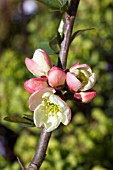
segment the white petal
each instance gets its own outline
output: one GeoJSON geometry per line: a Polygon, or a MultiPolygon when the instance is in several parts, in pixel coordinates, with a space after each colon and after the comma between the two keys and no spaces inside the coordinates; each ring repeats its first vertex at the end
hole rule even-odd
{"type": "Polygon", "coordinates": [[[94,85],[96,81],[96,74],[94,73],[92,73],[91,77],[89,77],[88,83],[82,88],[79,90],[84,91],[91,89],[94,85]]]}
{"type": "Polygon", "coordinates": [[[62,113],[59,112],[57,115],[57,113],[53,116],[49,116],[49,114],[45,112],[47,111],[42,109],[44,109],[44,108],[41,103],[35,110],[34,113],[34,122],[37,127],[41,127],[43,126],[45,127],[47,132],[53,131],[54,130],[58,127],[62,120],[62,113]]]}
{"type": "Polygon", "coordinates": [[[29,106],[30,110],[34,111],[36,107],[40,104],[41,104],[42,100],[42,97],[44,93],[51,92],[52,92],[53,94],[54,90],[53,88],[48,88],[50,87],[43,89],[44,90],[37,91],[30,96],[29,101],[29,106]]]}
{"type": "Polygon", "coordinates": [[[61,108],[64,107],[65,102],[58,96],[53,94],[54,95],[51,95],[49,99],[50,99],[50,102],[55,104],[61,107],[61,108]]]}
{"type": "Polygon", "coordinates": [[[47,117],[45,115],[45,111],[43,111],[43,107],[44,106],[40,105],[35,109],[34,114],[34,122],[37,127],[40,127],[45,124],[43,123],[48,120],[46,120],[47,117]]]}
{"type": "MultiPolygon", "coordinates": [[[[50,65],[48,65],[47,61],[45,60],[45,57],[47,57],[47,54],[45,52],[43,53],[43,50],[40,49],[38,49],[34,52],[34,55],[33,55],[33,61],[35,61],[42,69],[46,73],[50,70],[50,65]],[[44,54],[45,53],[45,55],[44,54]]],[[[49,58],[49,55],[48,58],[49,58]]]]}
{"type": "Polygon", "coordinates": [[[55,116],[49,116],[47,122],[46,127],[46,131],[49,132],[54,130],[59,126],[61,122],[61,118],[58,118],[56,114],[55,116]],[[51,124],[50,125],[50,123],[51,123],[51,124]]]}
{"type": "Polygon", "coordinates": [[[56,93],[55,92],[54,88],[53,90],[49,92],[45,92],[42,96],[42,98],[49,97],[52,95],[54,94],[52,93],[56,93]]]}
{"type": "Polygon", "coordinates": [[[66,125],[70,122],[71,118],[71,110],[69,106],[68,105],[64,108],[63,113],[62,122],[65,126],[66,125]]]}
{"type": "Polygon", "coordinates": [[[53,95],[50,97],[50,99],[52,102],[53,103],[59,106],[61,110],[62,115],[63,116],[59,118],[61,118],[61,122],[65,125],[67,125],[69,122],[71,118],[71,111],[69,107],[66,102],[62,100],[59,96],[53,95]]]}
{"type": "Polygon", "coordinates": [[[90,78],[88,77],[92,74],[91,73],[84,69],[81,70],[81,72],[86,76],[84,77],[90,78]]]}

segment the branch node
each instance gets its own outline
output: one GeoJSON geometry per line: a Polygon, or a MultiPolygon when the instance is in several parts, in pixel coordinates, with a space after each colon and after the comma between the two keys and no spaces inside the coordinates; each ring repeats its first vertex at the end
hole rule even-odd
{"type": "Polygon", "coordinates": [[[37,165],[33,163],[32,162],[29,166],[28,170],[37,170],[37,165]]]}

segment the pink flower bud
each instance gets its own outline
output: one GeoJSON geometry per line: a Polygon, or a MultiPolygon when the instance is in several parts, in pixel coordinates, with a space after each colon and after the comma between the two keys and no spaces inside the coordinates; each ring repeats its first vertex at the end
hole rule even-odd
{"type": "Polygon", "coordinates": [[[33,93],[38,90],[38,91],[48,87],[47,80],[46,76],[44,79],[44,77],[42,78],[33,78],[28,80],[24,83],[24,87],[28,92],[32,94],[33,93]]]}
{"type": "Polygon", "coordinates": [[[84,92],[79,92],[74,94],[74,98],[78,99],[79,100],[84,103],[87,103],[91,101],[96,95],[96,91],[92,89],[93,90],[89,90],[84,92]]]}
{"type": "Polygon", "coordinates": [[[48,82],[50,86],[55,88],[59,90],[63,87],[61,86],[64,86],[66,77],[66,74],[62,69],[55,66],[53,66],[50,70],[48,74],[48,82]]]}
{"type": "Polygon", "coordinates": [[[39,49],[37,49],[34,54],[32,59],[28,58],[25,59],[25,62],[28,69],[32,74],[38,77],[40,76],[44,76],[48,74],[48,72],[50,69],[52,65],[51,62],[50,58],[47,53],[43,50],[39,49]]]}

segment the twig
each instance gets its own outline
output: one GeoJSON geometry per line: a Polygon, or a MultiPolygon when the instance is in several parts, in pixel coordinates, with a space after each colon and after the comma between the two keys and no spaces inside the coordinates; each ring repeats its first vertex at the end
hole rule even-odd
{"type": "Polygon", "coordinates": [[[35,155],[30,165],[29,166],[28,170],[39,170],[40,167],[46,155],[46,152],[49,140],[51,136],[51,133],[50,132],[46,132],[44,128],[43,131],[42,131],[38,147],[35,155]]]}
{"type": "Polygon", "coordinates": [[[59,55],[58,66],[64,69],[65,69],[67,61],[67,57],[69,49],[71,37],[73,26],[77,11],[79,3],[80,0],[71,0],[70,5],[69,11],[64,14],[64,38],[61,44],[61,49],[59,55]]]}
{"type": "Polygon", "coordinates": [[[26,170],[24,166],[19,157],[17,157],[18,162],[20,165],[22,170],[26,170]]]}

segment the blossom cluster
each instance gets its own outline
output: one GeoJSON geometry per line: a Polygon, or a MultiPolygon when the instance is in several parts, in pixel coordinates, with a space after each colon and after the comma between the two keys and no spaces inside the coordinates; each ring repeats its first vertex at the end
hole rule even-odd
{"type": "Polygon", "coordinates": [[[86,103],[92,100],[96,95],[96,91],[92,89],[95,83],[96,79],[96,75],[92,71],[89,65],[76,63],[69,69],[64,70],[56,66],[53,66],[51,60],[49,56],[45,51],[41,49],[37,49],[34,54],[32,59],[28,58],[25,59],[26,66],[28,69],[35,77],[28,80],[24,83],[24,87],[31,95],[29,99],[29,106],[30,110],[34,111],[34,122],[37,127],[45,127],[47,132],[51,132],[55,129],[62,123],[66,125],[70,122],[71,118],[71,110],[66,101],[68,98],[65,97],[64,93],[68,94],[68,93],[72,95],[73,99],[77,100],[81,102],[86,103]]]}

